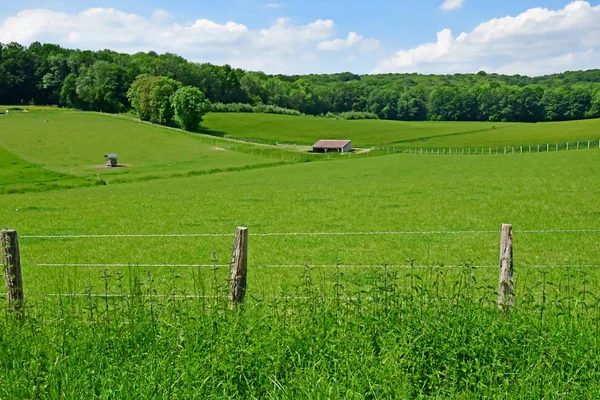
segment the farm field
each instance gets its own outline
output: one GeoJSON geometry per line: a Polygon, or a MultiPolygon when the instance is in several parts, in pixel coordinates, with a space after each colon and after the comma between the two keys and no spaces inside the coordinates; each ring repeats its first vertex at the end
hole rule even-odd
{"type": "Polygon", "coordinates": [[[251,155],[252,147],[248,147],[248,154],[244,154],[240,145],[239,151],[231,151],[222,147],[226,142],[167,128],[154,126],[115,116],[64,110],[33,109],[30,113],[14,112],[3,116],[0,120],[0,147],[32,165],[57,173],[86,178],[101,179],[107,182],[146,179],[181,174],[193,174],[228,169],[242,169],[263,164],[273,164],[280,157],[266,159],[269,154],[265,153],[261,159],[258,149],[251,155]],[[103,154],[115,153],[120,156],[119,160],[126,168],[110,169],[98,168],[104,165],[103,154]]]}
{"type": "Polygon", "coordinates": [[[95,180],[71,176],[47,170],[37,165],[31,164],[22,160],[10,153],[0,147],[0,193],[6,193],[28,191],[41,191],[65,188],[88,186],[96,184],[95,180]]]}
{"type": "Polygon", "coordinates": [[[240,138],[274,144],[276,142],[309,145],[325,137],[332,139],[352,139],[355,146],[360,147],[380,146],[433,148],[438,147],[495,147],[550,143],[561,143],[569,141],[600,139],[600,119],[580,121],[528,124],[522,123],[464,122],[414,122],[371,120],[350,121],[311,117],[304,117],[264,114],[222,113],[211,113],[206,116],[204,125],[209,133],[220,136],[240,138]]]}
{"type": "Polygon", "coordinates": [[[278,143],[295,143],[299,145],[311,145],[325,136],[330,139],[352,139],[355,146],[364,147],[424,138],[434,136],[452,134],[482,130],[490,130],[495,125],[500,126],[505,125],[485,122],[407,122],[376,120],[359,120],[351,121],[312,117],[308,116],[304,117],[269,114],[231,113],[210,113],[205,118],[204,126],[210,133],[221,136],[248,139],[273,144],[278,143]]]}
{"type": "MultiPolygon", "coordinates": [[[[24,322],[7,314],[0,321],[0,397],[231,398],[475,398],[479,397],[526,398],[557,397],[593,398],[599,390],[600,322],[600,209],[598,205],[600,150],[516,155],[512,157],[445,157],[403,154],[274,165],[270,168],[249,168],[271,160],[238,151],[213,151],[214,144],[195,136],[108,116],[74,112],[46,111],[0,119],[0,179],[34,184],[72,169],[74,178],[84,181],[93,163],[107,151],[124,152],[140,170],[138,178],[154,173],[157,179],[39,192],[0,194],[0,225],[19,230],[26,304],[24,322]],[[497,304],[500,223],[514,225],[515,311],[499,318],[497,304]],[[235,311],[228,300],[231,251],[237,225],[249,227],[248,289],[245,304],[235,311]],[[190,170],[215,168],[224,171],[198,176],[185,176],[190,170]],[[128,139],[122,150],[98,150],[119,145],[126,131],[128,139]],[[55,123],[60,128],[45,132],[43,127],[55,123]],[[170,157],[174,165],[159,173],[170,157]]],[[[209,114],[205,125],[213,130],[209,114]]]]}
{"type": "Polygon", "coordinates": [[[600,137],[600,119],[592,119],[590,120],[528,124],[515,124],[498,129],[498,132],[490,131],[484,131],[468,133],[457,135],[448,135],[436,137],[414,142],[408,145],[415,147],[443,148],[452,147],[461,148],[519,146],[543,144],[562,144],[566,142],[584,142],[589,140],[595,142],[596,148],[600,137]]]}
{"type": "MultiPolygon", "coordinates": [[[[3,224],[18,227],[24,235],[132,234],[233,234],[237,225],[249,226],[251,234],[331,232],[443,232],[434,235],[272,236],[251,238],[251,265],[349,265],[407,265],[407,258],[422,266],[471,264],[490,267],[497,263],[498,229],[502,222],[514,224],[519,251],[514,262],[524,266],[597,264],[598,236],[581,233],[517,233],[521,230],[591,229],[597,226],[597,210],[592,206],[599,187],[590,171],[600,166],[596,150],[591,152],[526,155],[511,158],[487,157],[476,162],[467,157],[451,158],[395,155],[370,159],[314,163],[190,178],[81,189],[75,195],[69,190],[50,193],[13,195],[0,200],[3,224]],[[512,188],[506,197],[497,195],[506,187],[512,188]],[[478,231],[468,234],[442,234],[455,231],[478,231]],[[9,204],[19,204],[18,209],[12,209],[9,204]]],[[[212,264],[212,251],[216,252],[218,264],[228,264],[232,237],[23,239],[23,260],[30,264],[212,264]]],[[[257,271],[266,278],[257,288],[274,295],[296,283],[285,279],[294,271],[283,272],[283,280],[270,279],[268,266],[257,271]]],[[[83,290],[89,273],[98,268],[79,268],[77,286],[83,290]]],[[[40,267],[32,269],[34,276],[57,274],[57,268],[40,267]]]]}

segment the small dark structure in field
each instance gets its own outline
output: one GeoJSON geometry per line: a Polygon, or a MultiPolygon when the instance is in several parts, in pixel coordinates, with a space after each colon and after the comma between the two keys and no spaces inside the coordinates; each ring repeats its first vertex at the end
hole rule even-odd
{"type": "Polygon", "coordinates": [[[343,153],[352,151],[352,144],[351,140],[320,140],[312,146],[313,152],[327,153],[328,152],[336,152],[343,153]]]}
{"type": "Polygon", "coordinates": [[[117,161],[117,154],[108,154],[104,155],[104,156],[106,160],[106,166],[109,167],[118,167],[119,165],[117,161]]]}

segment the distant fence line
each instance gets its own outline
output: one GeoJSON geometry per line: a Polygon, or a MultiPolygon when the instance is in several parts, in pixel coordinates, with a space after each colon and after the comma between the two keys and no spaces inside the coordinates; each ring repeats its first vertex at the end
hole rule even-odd
{"type": "MultiPolygon", "coordinates": [[[[216,260],[211,264],[96,264],[92,263],[80,264],[61,263],[49,264],[32,264],[27,266],[48,267],[210,267],[215,268],[231,266],[231,293],[230,300],[236,305],[243,302],[246,292],[248,269],[248,239],[249,235],[247,227],[238,227],[235,235],[235,242],[231,264],[217,264],[216,260]]],[[[9,308],[22,316],[23,292],[22,269],[18,235],[16,231],[4,229],[0,233],[0,239],[2,262],[4,268],[9,308]]],[[[500,256],[498,298],[498,307],[500,311],[507,311],[513,307],[514,299],[513,231],[512,224],[502,224],[500,232],[500,256]]],[[[394,269],[435,268],[437,266],[393,265],[344,265],[336,263],[332,265],[281,265],[251,264],[252,268],[346,268],[363,269],[376,267],[394,269]]],[[[498,231],[443,231],[421,232],[358,232],[316,233],[320,235],[332,234],[336,235],[345,234],[421,234],[460,233],[464,234],[481,233],[498,233],[498,231]]],[[[558,229],[556,230],[524,230],[519,232],[526,233],[581,233],[600,232],[600,229],[588,229],[570,230],[558,229]]],[[[595,264],[582,264],[578,265],[543,265],[521,266],[525,268],[600,267],[595,264]]],[[[66,235],[70,238],[75,237],[147,237],[144,235],[66,235]]],[[[440,266],[436,268],[470,268],[474,269],[483,268],[498,268],[498,266],[477,266],[465,264],[460,266],[440,266]]],[[[23,236],[30,238],[62,238],[66,236],[53,235],[51,236],[23,236]]],[[[294,235],[300,235],[297,233],[284,233],[280,234],[256,234],[253,236],[294,235]]],[[[167,237],[180,237],[186,235],[170,235],[167,237]]],[[[197,237],[201,234],[190,234],[191,237],[197,237]]],[[[153,237],[163,237],[159,235],[149,235],[153,237]]],[[[223,234],[217,236],[232,236],[223,234]]],[[[303,233],[304,236],[312,233],[303,233]]]]}
{"type": "Polygon", "coordinates": [[[600,148],[600,140],[584,140],[584,141],[557,143],[550,143],[531,145],[508,146],[500,147],[437,147],[433,148],[425,147],[396,147],[392,146],[388,147],[375,146],[373,149],[384,152],[391,153],[402,153],[432,155],[497,155],[535,153],[565,151],[600,148]]]}

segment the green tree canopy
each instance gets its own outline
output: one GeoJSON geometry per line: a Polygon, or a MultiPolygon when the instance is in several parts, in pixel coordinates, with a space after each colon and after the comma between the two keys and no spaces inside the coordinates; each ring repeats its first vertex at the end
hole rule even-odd
{"type": "Polygon", "coordinates": [[[178,89],[171,98],[176,114],[180,121],[183,128],[189,131],[195,131],[199,128],[200,124],[203,120],[203,116],[210,111],[210,102],[206,99],[204,94],[197,88],[190,86],[186,86],[178,89]]]}

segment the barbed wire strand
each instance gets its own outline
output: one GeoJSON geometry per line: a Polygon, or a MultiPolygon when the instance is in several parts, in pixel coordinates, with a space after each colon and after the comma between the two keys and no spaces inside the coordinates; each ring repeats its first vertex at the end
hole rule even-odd
{"type": "MultiPolygon", "coordinates": [[[[370,269],[374,268],[401,269],[433,269],[437,268],[446,269],[496,269],[500,267],[496,265],[394,265],[379,264],[373,265],[347,264],[323,264],[319,265],[301,264],[250,264],[248,268],[283,269],[333,269],[337,268],[346,269],[370,269]]],[[[24,267],[127,267],[135,267],[150,268],[169,267],[186,268],[201,267],[199,268],[229,267],[229,264],[131,264],[119,263],[115,264],[77,263],[69,264],[63,263],[57,264],[45,263],[39,264],[25,264],[24,267]]],[[[525,268],[529,269],[542,268],[585,268],[600,267],[600,264],[548,264],[546,265],[517,265],[513,268],[525,268]]]]}
{"type": "MultiPolygon", "coordinates": [[[[371,235],[375,236],[396,235],[428,235],[461,234],[486,234],[499,233],[499,230],[459,230],[457,231],[419,231],[377,232],[290,232],[268,233],[259,233],[249,234],[249,236],[258,237],[297,236],[351,236],[356,235],[367,236],[371,235]]],[[[67,239],[90,238],[151,238],[204,237],[235,237],[235,234],[191,233],[193,234],[92,234],[70,235],[23,235],[19,238],[32,239],[67,239]]],[[[600,229],[540,229],[538,230],[514,230],[513,233],[599,233],[600,229]]]]}

